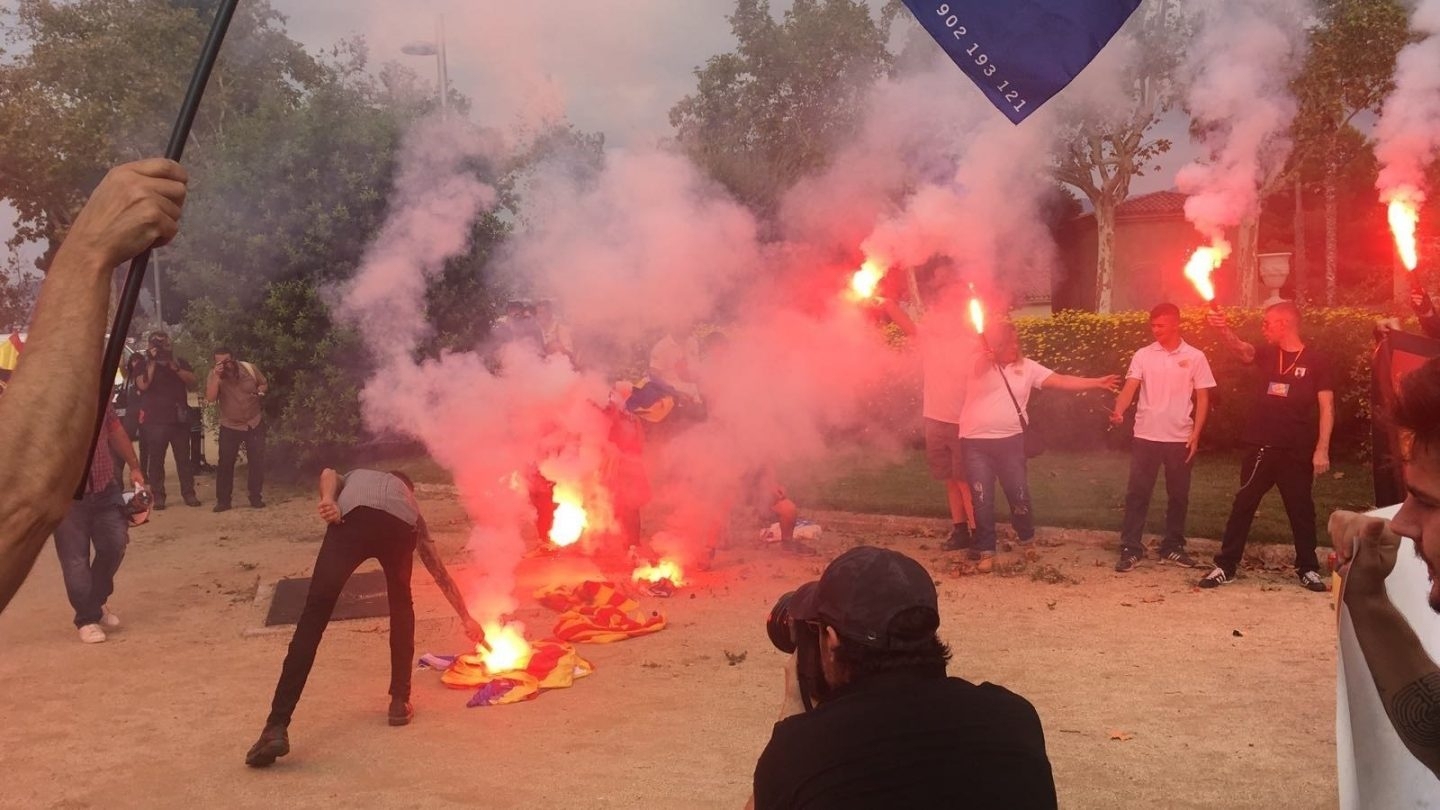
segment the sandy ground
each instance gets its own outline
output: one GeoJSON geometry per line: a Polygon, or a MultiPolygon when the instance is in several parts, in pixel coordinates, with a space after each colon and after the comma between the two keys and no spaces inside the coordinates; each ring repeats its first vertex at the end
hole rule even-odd
{"type": "MultiPolygon", "coordinates": [[[[291,729],[292,754],[264,772],[244,767],[243,755],[260,730],[289,635],[246,633],[264,624],[253,594],[283,576],[307,575],[322,532],[308,496],[214,515],[208,477],[200,479],[204,509],[171,508],[135,532],[111,605],[126,623],[105,645],[78,643],[53,551],[46,547],[30,579],[0,621],[0,807],[224,807],[740,807],[779,703],[782,657],[766,641],[762,621],[775,596],[820,572],[821,562],[786,558],[745,541],[720,555],[718,567],[669,600],[645,599],[644,607],[665,611],[671,625],[656,636],[581,649],[597,668],[595,675],[529,703],[467,710],[468,692],[445,689],[434,672],[415,673],[415,724],[401,729],[386,726],[386,619],[333,623],[291,729]],[[732,666],[726,652],[746,655],[732,666]]],[[[1333,612],[1330,597],[1303,591],[1289,573],[1255,571],[1217,592],[1194,590],[1197,573],[1147,563],[1130,575],[1113,574],[1114,534],[1042,530],[1042,557],[1008,576],[959,576],[937,547],[943,526],[935,521],[832,514],[811,515],[825,525],[824,560],[861,541],[894,546],[930,565],[940,585],[944,637],[956,650],[951,674],[1000,683],[1029,698],[1041,713],[1062,807],[1330,807],[1335,805],[1333,612]]],[[[458,652],[465,639],[423,567],[415,566],[418,651],[458,652]]],[[[462,565],[463,514],[442,489],[426,488],[422,500],[443,551],[462,565]]],[[[522,615],[533,629],[549,630],[552,615],[528,600],[522,615]]],[[[548,577],[547,562],[529,562],[521,575],[526,588],[548,577]]]]}

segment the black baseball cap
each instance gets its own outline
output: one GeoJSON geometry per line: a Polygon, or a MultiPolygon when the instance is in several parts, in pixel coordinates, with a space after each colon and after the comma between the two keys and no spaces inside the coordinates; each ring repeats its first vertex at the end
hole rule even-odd
{"type": "Polygon", "coordinates": [[[819,579],[802,585],[795,593],[790,606],[791,618],[803,621],[819,621],[835,629],[840,636],[863,645],[886,650],[914,649],[928,643],[939,625],[937,592],[931,575],[919,562],[897,551],[871,546],[861,546],[849,550],[832,561],[819,579]],[[919,637],[891,637],[891,623],[899,614],[915,608],[927,609],[933,617],[933,624],[919,637]]]}

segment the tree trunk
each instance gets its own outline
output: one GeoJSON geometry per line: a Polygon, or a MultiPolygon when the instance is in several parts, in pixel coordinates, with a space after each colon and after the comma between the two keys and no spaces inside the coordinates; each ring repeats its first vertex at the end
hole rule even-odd
{"type": "Polygon", "coordinates": [[[1113,308],[1112,291],[1114,280],[1115,213],[1116,203],[1103,195],[1096,203],[1095,210],[1097,245],[1096,268],[1096,311],[1100,313],[1110,313],[1113,308]]]}
{"type": "Polygon", "coordinates": [[[1334,306],[1336,299],[1338,256],[1338,168],[1333,148],[1327,157],[1324,184],[1325,206],[1325,299],[1327,306],[1334,306]]]}
{"type": "Polygon", "coordinates": [[[1294,216],[1294,242],[1293,289],[1296,302],[1302,304],[1305,300],[1307,273],[1307,265],[1303,185],[1298,174],[1294,182],[1295,211],[1294,216]]]}
{"type": "Polygon", "coordinates": [[[1259,304],[1258,249],[1259,211],[1242,218],[1237,227],[1235,250],[1236,281],[1239,295],[1239,303],[1246,307],[1253,307],[1259,304]]]}

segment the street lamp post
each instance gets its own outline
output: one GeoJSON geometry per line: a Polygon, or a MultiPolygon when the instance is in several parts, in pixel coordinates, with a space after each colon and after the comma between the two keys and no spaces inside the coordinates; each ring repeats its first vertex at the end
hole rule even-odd
{"type": "Polygon", "coordinates": [[[437,91],[442,117],[448,117],[448,70],[443,15],[438,15],[436,23],[436,36],[434,41],[417,41],[404,45],[401,50],[405,55],[420,56],[435,56],[437,61],[437,91]]]}

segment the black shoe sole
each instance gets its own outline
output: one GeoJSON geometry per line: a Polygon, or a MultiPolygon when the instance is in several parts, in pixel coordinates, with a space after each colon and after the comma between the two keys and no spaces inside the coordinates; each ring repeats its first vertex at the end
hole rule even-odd
{"type": "Polygon", "coordinates": [[[289,753],[290,747],[287,740],[274,740],[259,748],[250,752],[246,758],[246,764],[251,767],[266,767],[272,764],[277,758],[285,756],[289,753]]]}
{"type": "Polygon", "coordinates": [[[401,717],[393,716],[388,716],[388,724],[393,727],[398,727],[408,725],[413,719],[413,711],[410,715],[401,717]]]}

